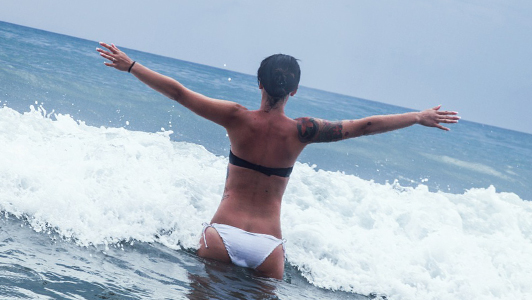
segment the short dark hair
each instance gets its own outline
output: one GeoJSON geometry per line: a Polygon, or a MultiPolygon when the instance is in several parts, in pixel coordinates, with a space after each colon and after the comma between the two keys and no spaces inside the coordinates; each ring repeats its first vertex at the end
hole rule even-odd
{"type": "Polygon", "coordinates": [[[259,84],[261,84],[269,96],[269,103],[272,108],[278,101],[286,97],[288,94],[297,89],[300,79],[301,71],[297,59],[289,55],[281,54],[275,54],[266,58],[262,61],[257,73],[257,79],[259,84]]]}

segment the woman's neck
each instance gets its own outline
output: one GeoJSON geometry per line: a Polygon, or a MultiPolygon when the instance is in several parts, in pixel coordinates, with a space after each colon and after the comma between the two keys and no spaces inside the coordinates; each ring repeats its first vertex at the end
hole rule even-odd
{"type": "Polygon", "coordinates": [[[273,107],[270,104],[270,96],[263,90],[262,89],[261,107],[260,105],[259,111],[263,111],[269,113],[275,112],[284,114],[284,108],[288,99],[288,95],[284,98],[277,101],[273,107]]]}

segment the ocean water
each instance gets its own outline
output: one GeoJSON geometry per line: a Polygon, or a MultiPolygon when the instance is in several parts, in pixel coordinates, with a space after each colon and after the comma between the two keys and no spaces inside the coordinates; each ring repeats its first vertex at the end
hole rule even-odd
{"type": "MultiPolygon", "coordinates": [[[[294,169],[282,206],[282,230],[287,241],[285,278],[281,281],[257,277],[249,270],[205,260],[195,256],[203,222],[211,219],[223,190],[229,143],[224,129],[205,121],[138,82],[133,76],[107,68],[95,50],[95,42],[0,22],[0,298],[14,299],[382,299],[385,294],[388,299],[524,299],[532,296],[532,192],[532,135],[466,121],[467,116],[449,132],[417,126],[398,131],[334,143],[311,145],[304,151],[294,169]]],[[[189,88],[212,97],[236,101],[252,109],[259,108],[260,93],[252,76],[123,48],[134,59],[155,70],[175,78],[189,88]]],[[[290,117],[312,116],[334,120],[410,111],[408,109],[303,87],[285,109],[290,117]]]]}

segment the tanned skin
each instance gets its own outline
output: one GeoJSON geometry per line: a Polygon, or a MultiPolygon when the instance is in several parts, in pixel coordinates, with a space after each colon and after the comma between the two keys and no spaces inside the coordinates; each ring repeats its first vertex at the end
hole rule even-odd
{"type": "MultiPolygon", "coordinates": [[[[113,45],[99,44],[108,50],[97,49],[101,56],[109,61],[104,64],[121,71],[128,71],[148,86],[177,102],[202,117],[222,126],[226,129],[231,145],[231,149],[235,155],[256,164],[273,168],[284,168],[293,166],[302,150],[311,143],[332,142],[364,135],[374,134],[402,128],[416,124],[450,130],[439,123],[457,123],[459,118],[456,112],[448,111],[440,111],[440,106],[422,111],[395,115],[374,116],[356,120],[330,121],[308,117],[292,119],[285,116],[284,109],[289,97],[296,94],[297,88],[272,107],[270,97],[260,83],[261,97],[261,104],[258,110],[251,111],[235,102],[211,98],[187,89],[178,81],[153,71],[138,62],[133,65],[133,61],[123,52],[113,45]]],[[[256,171],[229,164],[222,199],[211,222],[233,226],[250,232],[266,234],[282,239],[280,219],[281,201],[290,178],[275,176],[268,176],[256,171]]],[[[209,248],[200,238],[199,256],[225,262],[231,262],[223,241],[214,228],[207,228],[205,235],[209,248]]],[[[262,276],[282,279],[284,271],[284,250],[280,244],[256,270],[262,276]]]]}
{"type": "Polygon", "coordinates": [[[306,117],[296,119],[297,122],[298,136],[300,142],[304,143],[317,142],[315,143],[337,141],[343,139],[342,128],[343,128],[342,121],[331,122],[329,121],[306,117]]]}

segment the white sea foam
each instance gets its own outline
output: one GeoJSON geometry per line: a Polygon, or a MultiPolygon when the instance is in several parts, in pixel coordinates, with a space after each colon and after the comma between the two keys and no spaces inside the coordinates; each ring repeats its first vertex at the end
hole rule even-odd
{"type": "Polygon", "coordinates": [[[504,179],[509,180],[510,178],[506,175],[500,172],[489,166],[483,164],[464,161],[454,158],[447,156],[439,156],[427,154],[422,154],[426,157],[434,160],[439,161],[456,166],[462,168],[470,170],[478,173],[485,174],[498,177],[504,179]]]}
{"type": "MultiPolygon", "coordinates": [[[[338,172],[325,172],[304,164],[296,164],[285,198],[282,210],[283,233],[287,241],[287,262],[297,267],[310,282],[321,287],[364,293],[383,292],[395,299],[523,299],[532,294],[532,255],[532,204],[511,193],[497,193],[494,188],[468,190],[465,194],[433,193],[424,185],[413,188],[402,187],[397,184],[378,184],[338,172]]],[[[170,132],[158,133],[135,132],[120,128],[90,127],[65,115],[48,115],[41,109],[22,114],[6,107],[0,109],[0,211],[27,219],[34,230],[44,232],[53,230],[83,246],[132,241],[158,241],[170,247],[196,248],[201,230],[201,222],[210,220],[222,194],[227,158],[213,155],[200,145],[169,141],[170,132]]]]}

